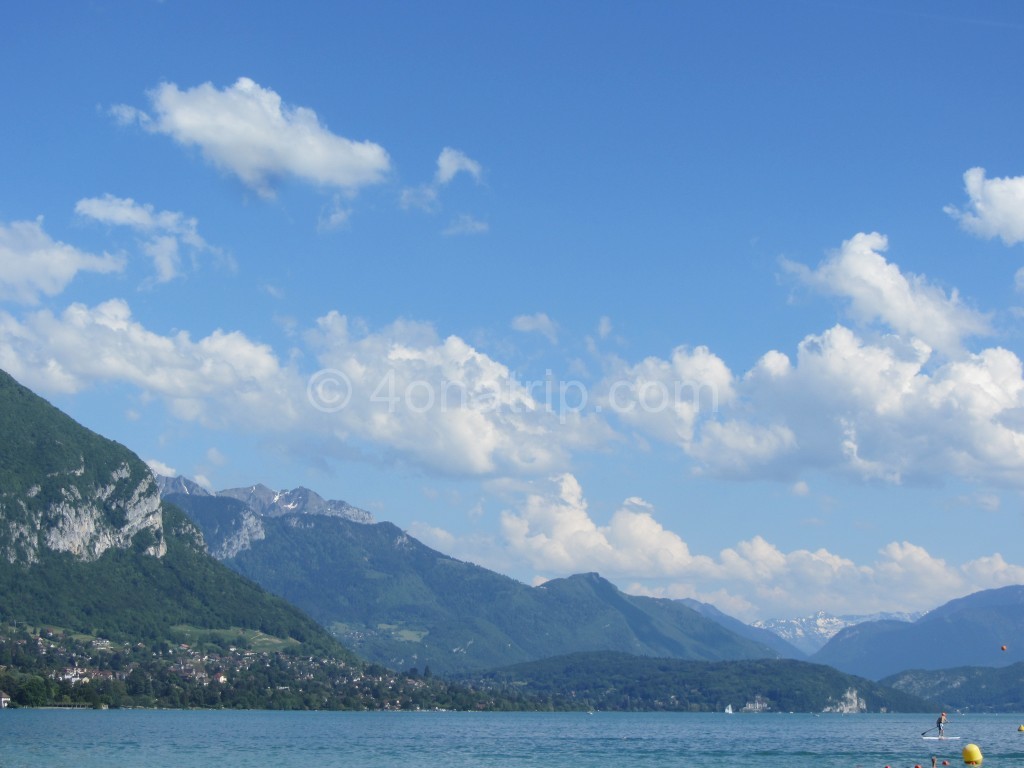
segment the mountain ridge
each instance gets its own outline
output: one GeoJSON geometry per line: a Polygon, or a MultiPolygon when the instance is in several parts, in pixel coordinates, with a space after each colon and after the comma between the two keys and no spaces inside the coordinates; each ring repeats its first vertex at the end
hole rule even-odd
{"type": "Polygon", "coordinates": [[[626,595],[597,574],[578,574],[534,587],[433,550],[389,522],[359,523],[343,517],[285,513],[270,518],[233,505],[240,500],[167,494],[166,499],[181,506],[203,530],[212,550],[229,566],[305,610],[363,656],[391,667],[426,666],[440,674],[474,668],[479,669],[579,650],[618,650],[632,653],[708,659],[801,656],[794,648],[783,655],[779,641],[741,635],[677,601],[626,595]],[[225,547],[247,519],[258,518],[261,536],[242,547],[225,547]]]}
{"type": "MultiPolygon", "coordinates": [[[[495,708],[503,703],[454,685],[395,673],[359,659],[305,613],[209,556],[201,530],[182,510],[160,498],[158,485],[147,465],[126,447],[90,431],[0,370],[0,570],[0,686],[10,692],[14,705],[41,706],[56,703],[97,706],[276,708],[282,709],[495,708]]],[[[308,514],[304,519],[335,519],[308,514]]],[[[185,498],[210,498],[186,493],[185,498]]]]}
{"type": "Polygon", "coordinates": [[[924,612],[888,612],[864,615],[835,615],[822,610],[810,615],[793,618],[777,618],[755,621],[751,625],[774,633],[808,655],[812,655],[820,649],[841,630],[854,625],[872,621],[889,620],[911,622],[922,616],[924,612]]]}
{"type": "Polygon", "coordinates": [[[841,630],[820,650],[810,657],[811,661],[828,664],[843,671],[877,680],[907,670],[918,669],[937,670],[968,666],[985,667],[1004,667],[1024,660],[1024,645],[1013,642],[1024,634],[1024,585],[1011,585],[999,588],[984,590],[944,603],[911,623],[888,621],[867,622],[841,630]]]}

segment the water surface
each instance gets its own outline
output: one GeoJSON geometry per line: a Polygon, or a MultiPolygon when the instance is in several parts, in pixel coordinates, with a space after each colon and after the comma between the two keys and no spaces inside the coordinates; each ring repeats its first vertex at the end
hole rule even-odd
{"type": "Polygon", "coordinates": [[[962,746],[973,741],[982,748],[985,766],[1024,766],[1024,734],[1016,730],[1024,715],[971,715],[955,718],[946,731],[962,740],[925,741],[920,734],[934,724],[930,715],[686,714],[650,713],[366,713],[233,711],[59,710],[20,709],[0,711],[0,763],[7,768],[142,768],[182,768],[189,766],[303,768],[355,767],[370,768],[552,768],[708,766],[813,768],[852,767],[930,768],[932,754],[960,768],[962,746]]]}

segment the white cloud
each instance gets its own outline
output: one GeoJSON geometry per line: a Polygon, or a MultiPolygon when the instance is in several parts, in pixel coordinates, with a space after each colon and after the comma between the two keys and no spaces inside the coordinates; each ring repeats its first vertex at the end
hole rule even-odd
{"type": "Polygon", "coordinates": [[[146,463],[152,472],[167,477],[176,477],[179,473],[173,468],[165,463],[155,459],[147,459],[146,463]]]}
{"type": "MultiPolygon", "coordinates": [[[[437,167],[433,182],[402,190],[400,197],[400,204],[403,209],[417,208],[429,213],[435,213],[441,209],[440,196],[440,189],[448,184],[460,173],[467,173],[479,184],[482,177],[482,166],[459,150],[444,147],[437,160],[437,167]]],[[[487,225],[467,215],[462,215],[445,230],[444,234],[470,234],[486,232],[487,225]]]]}
{"type": "Polygon", "coordinates": [[[857,235],[815,271],[789,264],[807,283],[851,298],[856,315],[883,324],[869,342],[842,324],[805,338],[798,344],[795,358],[771,349],[744,376],[735,377],[723,360],[706,348],[677,348],[668,360],[652,356],[633,364],[605,357],[605,377],[594,389],[593,403],[614,423],[629,429],[641,440],[651,438],[677,446],[698,462],[696,471],[723,476],[772,478],[793,484],[807,469],[842,473],[866,481],[892,483],[948,476],[1020,487],[1024,473],[1024,377],[1020,360],[1012,351],[992,347],[973,354],[960,348],[962,338],[988,329],[983,318],[919,277],[908,278],[879,255],[886,242],[880,235],[857,235]],[[957,354],[939,356],[937,348],[957,354]],[[886,333],[885,324],[899,333],[886,333]]]}
{"type": "MultiPolygon", "coordinates": [[[[1024,460],[1024,432],[1018,416],[1024,406],[1024,376],[1020,359],[1007,349],[993,348],[935,365],[927,346],[886,337],[871,345],[841,325],[820,334],[808,336],[799,345],[795,364],[779,351],[766,354],[737,384],[735,400],[720,419],[693,423],[694,439],[683,447],[710,473],[774,478],[790,482],[807,469],[846,473],[865,480],[898,483],[909,477],[920,479],[951,476],[1020,487],[1024,460]]],[[[658,437],[654,424],[644,432],[658,437]]]]}
{"type": "Polygon", "coordinates": [[[564,575],[581,571],[600,571],[606,574],[628,574],[632,576],[658,576],[686,571],[695,562],[685,542],[654,519],[650,505],[638,498],[628,499],[605,526],[599,526],[591,519],[579,482],[570,474],[564,474],[543,483],[538,482],[518,511],[505,511],[501,518],[502,531],[510,553],[546,573],[564,575]]]}
{"type": "Polygon", "coordinates": [[[101,256],[94,255],[53,239],[43,230],[43,221],[40,217],[33,221],[16,221],[6,225],[0,222],[0,300],[12,300],[19,303],[33,305],[39,303],[41,295],[54,296],[63,291],[79,272],[112,273],[124,269],[124,260],[106,253],[101,256]]]}
{"type": "Polygon", "coordinates": [[[270,348],[250,341],[242,333],[217,331],[195,342],[185,331],[167,337],[151,332],[132,318],[129,306],[123,300],[110,300],[92,308],[74,303],[58,316],[48,311],[33,312],[21,321],[0,313],[0,366],[31,388],[51,392],[77,392],[98,381],[119,381],[129,383],[152,395],[165,399],[177,417],[215,427],[253,425],[257,413],[268,431],[294,421],[296,411],[292,396],[302,392],[302,379],[294,372],[283,368],[270,348]]]}
{"type": "Polygon", "coordinates": [[[445,146],[437,159],[437,169],[434,182],[439,185],[445,185],[451,182],[456,175],[461,172],[468,173],[475,181],[479,182],[482,175],[482,168],[480,164],[460,151],[445,146]]]}
{"type": "Polygon", "coordinates": [[[196,218],[188,218],[178,212],[158,211],[150,204],[141,205],[130,198],[119,198],[108,193],[101,198],[83,198],[76,203],[75,212],[80,215],[108,225],[127,227],[142,235],[142,250],[153,260],[157,282],[168,282],[181,274],[181,251],[183,246],[195,255],[204,252],[222,255],[219,250],[208,245],[198,232],[198,224],[196,218]]]}
{"type": "MultiPolygon", "coordinates": [[[[477,350],[456,335],[441,339],[428,324],[399,321],[374,333],[352,328],[347,318],[331,312],[302,337],[324,370],[312,377],[281,361],[271,347],[251,341],[242,333],[217,330],[198,340],[183,331],[169,336],[153,333],[133,318],[127,302],[113,299],[93,307],[74,303],[59,315],[43,310],[19,319],[0,312],[0,366],[27,386],[45,392],[77,392],[99,381],[119,381],[138,387],[145,396],[163,399],[177,418],[211,427],[273,436],[284,445],[302,446],[317,440],[323,453],[349,457],[356,453],[415,465],[452,476],[546,474],[566,466],[571,449],[606,444],[612,437],[606,425],[597,418],[546,400],[532,385],[520,383],[504,365],[477,350]],[[334,408],[341,394],[347,396],[342,408],[334,408]]],[[[301,350],[293,350],[288,359],[301,360],[301,350]]]]}
{"type": "Polygon", "coordinates": [[[976,167],[964,172],[965,189],[969,198],[967,209],[963,211],[951,205],[945,206],[944,211],[958,221],[963,229],[980,237],[990,239],[998,236],[1008,246],[1024,241],[1024,177],[995,178],[986,179],[985,168],[976,167]]]}
{"type": "Polygon", "coordinates": [[[1016,291],[1020,292],[1024,292],[1024,267],[1018,269],[1015,273],[1014,278],[1014,287],[1016,291]]]}
{"type": "MultiPolygon", "coordinates": [[[[837,613],[863,614],[890,610],[922,610],[936,607],[936,593],[951,597],[1024,581],[1024,567],[1007,563],[999,553],[983,557],[955,566],[932,556],[923,548],[906,541],[889,543],[879,551],[874,561],[860,564],[825,549],[783,551],[758,534],[723,550],[715,557],[692,553],[685,540],[656,521],[653,508],[641,499],[629,498],[605,526],[593,521],[579,483],[571,474],[533,483],[518,507],[502,514],[502,529],[507,555],[549,577],[596,570],[612,580],[626,580],[629,593],[678,598],[690,597],[715,604],[722,610],[745,619],[806,615],[825,606],[837,613]]],[[[459,542],[447,535],[450,545],[459,547],[459,542]]]]}
{"type": "Polygon", "coordinates": [[[448,236],[455,235],[466,235],[483,234],[489,232],[489,225],[485,222],[479,220],[467,214],[461,214],[454,219],[441,233],[448,236]]]}
{"type": "Polygon", "coordinates": [[[543,335],[553,344],[557,344],[557,325],[548,317],[546,313],[540,312],[531,315],[520,315],[515,317],[512,322],[512,329],[523,332],[537,332],[543,335]]]}
{"type": "Polygon", "coordinates": [[[614,414],[616,419],[631,428],[658,439],[686,447],[693,441],[697,423],[700,418],[714,418],[721,406],[730,402],[734,396],[734,378],[723,361],[704,346],[693,348],[677,347],[668,361],[651,356],[632,366],[616,359],[609,361],[605,379],[595,388],[595,402],[604,412],[614,414]]]}
{"type": "Polygon", "coordinates": [[[430,325],[400,321],[373,333],[354,332],[347,318],[333,312],[319,319],[317,328],[305,337],[325,370],[309,392],[331,415],[324,423],[342,440],[353,436],[440,472],[461,475],[495,474],[530,475],[549,472],[566,464],[570,447],[609,439],[607,430],[601,422],[535,398],[530,388],[516,380],[507,367],[453,335],[441,340],[430,325]]]}
{"type": "Polygon", "coordinates": [[[369,141],[354,141],[332,133],[310,108],[287,106],[275,91],[262,87],[249,78],[241,77],[231,86],[221,90],[208,83],[182,91],[174,83],[163,83],[148,93],[155,114],[151,116],[126,105],[117,105],[111,110],[120,123],[136,121],[148,131],[168,135],[180,144],[198,146],[206,158],[215,165],[236,175],[247,185],[266,197],[273,196],[273,181],[280,176],[292,176],[320,186],[340,188],[351,191],[383,181],[390,168],[390,157],[381,146],[369,141]]]}
{"type": "Polygon", "coordinates": [[[734,420],[721,422],[713,421],[704,426],[700,440],[689,447],[689,454],[699,460],[716,474],[733,476],[758,475],[762,467],[773,465],[796,451],[797,437],[789,426],[777,424],[763,425],[734,420]]]}
{"type": "Polygon", "coordinates": [[[921,276],[903,274],[897,265],[890,263],[881,254],[888,249],[887,238],[877,233],[858,233],[813,271],[802,265],[784,262],[784,266],[806,283],[824,292],[849,298],[853,315],[859,320],[867,323],[881,321],[900,334],[907,334],[944,353],[958,353],[965,337],[990,333],[989,324],[983,315],[963,305],[955,291],[948,298],[942,289],[930,284],[921,276]]]}
{"type": "Polygon", "coordinates": [[[606,316],[602,316],[599,321],[598,326],[598,338],[605,339],[609,337],[613,329],[611,319],[606,316]]]}

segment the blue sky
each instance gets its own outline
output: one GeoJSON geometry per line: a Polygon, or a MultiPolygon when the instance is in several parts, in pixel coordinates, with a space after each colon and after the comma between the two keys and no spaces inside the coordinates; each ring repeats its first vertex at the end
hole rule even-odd
{"type": "Polygon", "coordinates": [[[1021,149],[1024,6],[989,2],[311,3],[96,2],[12,6],[0,26],[0,169],[0,366],[89,427],[126,444],[159,470],[187,475],[215,490],[261,482],[280,489],[304,485],[398,524],[431,546],[529,582],[596,570],[630,593],[701,598],[740,618],[926,609],[979,589],[1024,582],[1021,492],[1024,487],[1024,377],[1022,373],[1024,165],[1021,149]]]}

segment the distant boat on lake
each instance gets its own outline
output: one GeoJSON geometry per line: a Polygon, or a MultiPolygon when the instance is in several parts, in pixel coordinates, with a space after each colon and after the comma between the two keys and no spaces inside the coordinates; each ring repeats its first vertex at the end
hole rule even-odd
{"type": "Polygon", "coordinates": [[[730,703],[729,705],[727,705],[724,711],[727,714],[733,714],[733,709],[730,703]]]}

